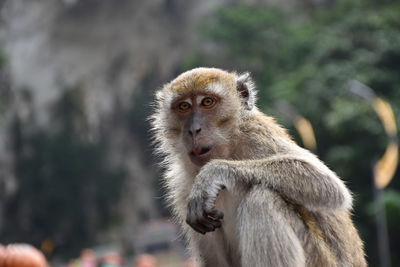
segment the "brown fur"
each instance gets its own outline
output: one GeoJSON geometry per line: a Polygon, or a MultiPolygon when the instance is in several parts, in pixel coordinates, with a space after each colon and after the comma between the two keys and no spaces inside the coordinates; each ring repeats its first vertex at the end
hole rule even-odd
{"type": "Polygon", "coordinates": [[[170,84],[168,89],[175,93],[181,94],[185,94],[189,92],[195,92],[199,90],[203,89],[212,83],[220,83],[231,88],[234,83],[233,77],[228,73],[215,69],[208,69],[203,71],[199,72],[195,70],[181,75],[170,84]]]}

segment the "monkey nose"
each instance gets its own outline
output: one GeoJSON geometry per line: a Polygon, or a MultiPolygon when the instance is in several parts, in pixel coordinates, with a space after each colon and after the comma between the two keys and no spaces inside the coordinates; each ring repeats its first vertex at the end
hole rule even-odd
{"type": "Polygon", "coordinates": [[[193,136],[193,134],[194,132],[194,135],[197,135],[199,132],[200,134],[201,128],[194,128],[196,129],[191,129],[188,131],[191,136],[193,136]]]}

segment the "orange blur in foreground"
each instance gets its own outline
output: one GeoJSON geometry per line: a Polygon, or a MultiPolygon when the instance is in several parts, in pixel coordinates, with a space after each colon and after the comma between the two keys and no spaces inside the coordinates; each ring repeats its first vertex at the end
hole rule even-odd
{"type": "Polygon", "coordinates": [[[155,257],[149,254],[142,254],[137,257],[135,267],[153,267],[157,266],[157,261],[155,257]]]}
{"type": "Polygon", "coordinates": [[[0,244],[0,266],[3,267],[47,267],[48,265],[46,260],[43,254],[39,250],[32,246],[27,244],[11,244],[5,247],[0,244]]]}

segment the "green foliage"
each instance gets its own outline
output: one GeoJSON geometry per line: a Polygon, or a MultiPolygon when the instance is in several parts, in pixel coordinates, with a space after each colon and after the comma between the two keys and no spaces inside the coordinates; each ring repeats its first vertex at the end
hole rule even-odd
{"type": "MultiPolygon", "coordinates": [[[[193,67],[198,64],[217,66],[225,68],[251,71],[260,91],[260,107],[269,114],[280,115],[275,109],[275,103],[284,100],[302,115],[310,119],[314,127],[318,143],[318,154],[324,160],[347,181],[349,186],[356,194],[355,220],[365,241],[370,264],[377,266],[375,232],[373,222],[362,207],[373,199],[372,188],[372,165],[383,153],[388,140],[377,116],[369,103],[351,97],[348,91],[350,81],[357,80],[372,88],[378,96],[390,101],[396,115],[400,114],[400,3],[396,1],[336,1],[330,8],[322,9],[286,11],[259,6],[234,6],[218,10],[213,19],[202,25],[200,33],[217,47],[218,54],[198,51],[186,63],[185,68],[193,67]]],[[[399,244],[400,235],[391,230],[392,260],[394,265],[400,261],[395,252],[395,246],[399,244]]],[[[395,215],[396,209],[388,208],[388,215],[391,226],[400,223],[399,217],[395,215]]],[[[399,171],[390,186],[395,193],[400,189],[399,171]]],[[[392,198],[392,202],[400,205],[399,198],[392,198]]],[[[293,133],[292,125],[287,125],[293,133]]],[[[400,121],[397,115],[398,126],[400,121]]]]}
{"type": "Polygon", "coordinates": [[[49,238],[55,243],[57,253],[75,255],[80,251],[74,251],[87,246],[95,242],[97,232],[115,222],[117,218],[116,207],[120,194],[122,184],[125,176],[123,172],[111,169],[107,163],[107,145],[104,140],[90,141],[83,135],[85,122],[81,104],[79,89],[67,89],[54,107],[52,115],[53,129],[42,129],[26,130],[27,125],[16,118],[12,129],[13,143],[15,154],[15,171],[19,185],[17,194],[9,203],[7,213],[7,227],[1,235],[2,240],[12,242],[20,241],[32,243],[39,246],[44,239],[49,238]]]}
{"type": "MultiPolygon", "coordinates": [[[[388,220],[389,227],[395,227],[396,221],[397,223],[400,219],[400,192],[398,191],[390,189],[383,193],[383,201],[385,204],[386,208],[386,212],[393,215],[388,218],[388,220]]],[[[378,212],[379,207],[377,202],[370,202],[366,207],[366,213],[373,218],[375,217],[378,212]]]]}

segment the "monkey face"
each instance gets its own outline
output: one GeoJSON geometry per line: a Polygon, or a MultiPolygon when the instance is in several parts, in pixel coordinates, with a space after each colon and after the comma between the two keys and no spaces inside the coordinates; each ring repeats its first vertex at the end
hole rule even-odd
{"type": "Polygon", "coordinates": [[[181,125],[181,139],[185,148],[187,155],[194,164],[198,166],[202,166],[211,159],[218,158],[225,158],[229,156],[229,144],[227,135],[218,124],[218,118],[223,110],[221,107],[221,97],[217,95],[208,93],[194,93],[182,96],[172,103],[172,109],[181,125]]]}
{"type": "Polygon", "coordinates": [[[239,76],[237,74],[211,68],[198,68],[182,74],[159,90],[156,95],[156,112],[153,117],[153,128],[160,152],[166,153],[172,157],[178,157],[182,159],[187,159],[192,163],[200,167],[212,159],[227,159],[231,158],[240,121],[249,113],[254,111],[255,94],[251,80],[247,73],[239,76]]]}

